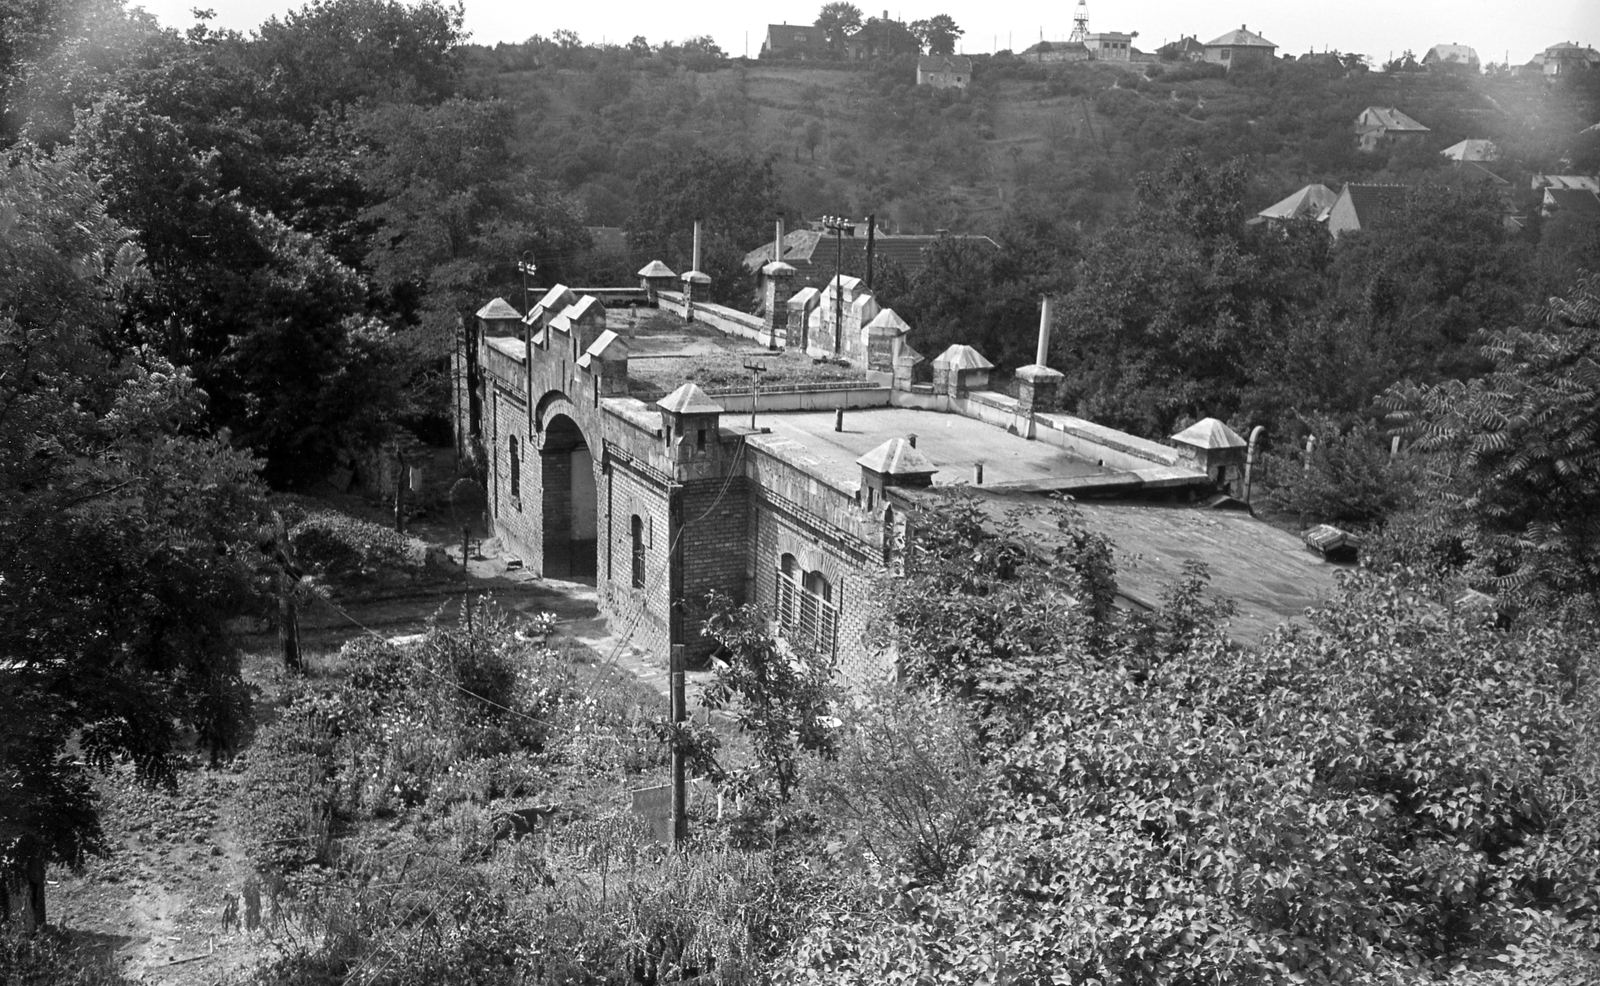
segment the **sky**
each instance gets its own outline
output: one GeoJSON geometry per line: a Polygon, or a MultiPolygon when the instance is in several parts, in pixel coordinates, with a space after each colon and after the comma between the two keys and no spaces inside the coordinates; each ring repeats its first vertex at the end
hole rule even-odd
{"type": "MultiPolygon", "coordinates": [[[[1139,32],[1135,47],[1148,51],[1183,35],[1197,35],[1203,43],[1241,25],[1279,45],[1279,54],[1331,49],[1366,54],[1379,63],[1409,48],[1419,57],[1435,43],[1457,43],[1475,46],[1482,61],[1522,63],[1549,45],[1568,40],[1600,48],[1600,0],[1344,0],[1335,3],[1304,0],[1120,0],[1087,0],[1091,31],[1139,32]]],[[[658,0],[595,0],[575,6],[519,0],[466,0],[465,26],[473,43],[517,42],[565,28],[576,31],[585,42],[623,41],[641,34],[652,43],[711,33],[729,55],[758,54],[770,12],[780,7],[725,0],[662,3],[658,0]]],[[[1024,48],[1040,39],[1063,40],[1072,31],[1074,0],[921,0],[914,6],[895,1],[888,14],[906,22],[948,12],[966,32],[960,45],[968,53],[1024,48]]],[[[248,31],[268,18],[303,6],[304,0],[130,0],[155,14],[164,25],[186,29],[193,21],[191,10],[198,6],[216,10],[213,26],[248,31]]],[[[789,8],[787,19],[797,24],[815,15],[809,7],[789,8]]],[[[857,1],[867,17],[882,15],[884,8],[857,1]]]]}

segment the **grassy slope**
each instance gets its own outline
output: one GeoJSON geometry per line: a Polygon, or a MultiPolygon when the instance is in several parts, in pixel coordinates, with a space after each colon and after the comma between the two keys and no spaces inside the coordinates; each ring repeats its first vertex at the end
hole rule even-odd
{"type": "Polygon", "coordinates": [[[492,86],[517,108],[522,149],[552,168],[568,159],[562,178],[591,204],[591,222],[616,223],[626,214],[641,156],[626,149],[638,114],[674,121],[644,143],[659,153],[691,142],[773,157],[787,208],[801,215],[875,212],[895,231],[920,232],[946,227],[995,233],[1009,208],[1052,212],[1093,225],[1111,218],[1130,201],[1133,175],[1152,168],[1179,146],[1194,146],[1210,161],[1244,153],[1257,171],[1251,206],[1262,207],[1309,181],[1406,180],[1440,168],[1437,150],[1470,136],[1497,139],[1518,159],[1505,167],[1555,168],[1566,138],[1591,122],[1579,100],[1538,80],[1448,79],[1424,75],[1327,78],[1293,65],[1256,79],[1145,80],[1138,72],[1086,65],[985,72],[964,99],[915,91],[891,74],[750,62],[714,73],[613,71],[610,95],[596,95],[605,71],[550,69],[495,74],[492,86]],[[1356,155],[1351,125],[1361,107],[1395,105],[1435,128],[1422,151],[1394,157],[1356,155]],[[570,160],[570,148],[586,140],[616,154],[598,167],[570,160]],[[813,120],[822,128],[813,157],[805,133],[813,120]],[[618,99],[614,82],[625,75],[632,88],[618,99]]]}

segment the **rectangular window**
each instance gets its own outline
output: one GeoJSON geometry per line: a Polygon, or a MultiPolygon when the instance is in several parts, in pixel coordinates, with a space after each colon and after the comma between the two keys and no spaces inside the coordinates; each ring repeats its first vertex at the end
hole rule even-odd
{"type": "Polygon", "coordinates": [[[1231,55],[1231,49],[1222,49],[1220,56],[1222,60],[1229,60],[1231,55]]]}
{"type": "Polygon", "coordinates": [[[518,437],[512,434],[509,438],[510,488],[510,495],[513,500],[520,498],[520,450],[518,437]]]}
{"type": "Polygon", "coordinates": [[[831,656],[835,653],[839,610],[832,600],[832,587],[820,572],[804,573],[794,567],[792,575],[780,567],[775,574],[775,602],[777,621],[785,636],[794,643],[810,646],[820,655],[831,656]]]}
{"type": "Polygon", "coordinates": [[[638,515],[633,515],[631,519],[631,540],[632,578],[631,583],[633,588],[640,589],[644,588],[645,582],[646,558],[645,545],[645,525],[643,519],[638,515]]]}

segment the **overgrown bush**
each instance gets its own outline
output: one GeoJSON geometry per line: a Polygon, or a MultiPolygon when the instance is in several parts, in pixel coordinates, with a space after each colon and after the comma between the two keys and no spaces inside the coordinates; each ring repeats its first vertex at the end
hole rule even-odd
{"type": "Polygon", "coordinates": [[[857,704],[841,707],[842,728],[836,760],[813,771],[806,787],[825,828],[841,836],[856,855],[870,858],[882,871],[924,881],[939,881],[965,862],[985,822],[993,797],[993,774],[981,761],[978,740],[951,700],[886,684],[867,692],[857,704]]]}
{"type": "Polygon", "coordinates": [[[1388,437],[1371,423],[1362,419],[1345,428],[1331,418],[1315,415],[1304,422],[1315,441],[1309,455],[1303,447],[1264,456],[1260,490],[1263,499],[1277,509],[1297,516],[1302,522],[1365,525],[1381,524],[1386,518],[1412,503],[1419,477],[1410,457],[1391,457],[1388,437]]]}
{"type": "Polygon", "coordinates": [[[289,539],[297,561],[323,575],[335,578],[356,578],[370,576],[382,571],[420,570],[425,564],[426,550],[422,542],[407,537],[388,528],[335,511],[322,510],[309,513],[289,530],[289,539]]]}

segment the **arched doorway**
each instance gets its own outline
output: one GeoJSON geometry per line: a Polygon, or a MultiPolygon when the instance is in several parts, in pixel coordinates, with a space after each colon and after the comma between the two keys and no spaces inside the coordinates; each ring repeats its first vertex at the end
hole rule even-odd
{"type": "Polygon", "coordinates": [[[587,581],[596,577],[598,521],[596,486],[592,456],[582,432],[570,416],[557,413],[546,422],[540,456],[541,460],[543,527],[543,569],[546,576],[587,581]]]}

